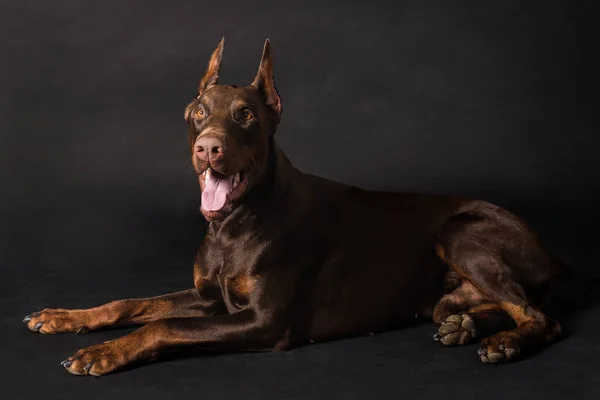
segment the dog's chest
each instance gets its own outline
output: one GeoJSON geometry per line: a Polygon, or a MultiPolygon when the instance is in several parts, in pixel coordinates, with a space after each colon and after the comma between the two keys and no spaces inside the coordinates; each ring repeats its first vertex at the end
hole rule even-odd
{"type": "Polygon", "coordinates": [[[194,276],[194,284],[202,299],[217,303],[223,302],[227,309],[230,313],[247,307],[258,284],[258,277],[245,274],[207,273],[200,267],[196,266],[194,276]]]}
{"type": "Polygon", "coordinates": [[[250,254],[237,246],[233,249],[207,237],[202,249],[199,253],[194,268],[194,284],[202,299],[209,298],[215,302],[223,302],[229,312],[234,312],[247,307],[257,289],[259,280],[257,274],[255,274],[251,257],[246,257],[250,254]]]}

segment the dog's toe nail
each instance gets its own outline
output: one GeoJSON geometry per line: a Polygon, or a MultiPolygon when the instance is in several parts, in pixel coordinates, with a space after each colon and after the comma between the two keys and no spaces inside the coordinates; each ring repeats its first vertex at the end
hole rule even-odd
{"type": "Polygon", "coordinates": [[[498,350],[503,351],[505,350],[505,346],[501,344],[498,346],[498,350]]]}
{"type": "Polygon", "coordinates": [[[482,347],[483,348],[478,349],[477,353],[481,356],[487,354],[487,349],[486,349],[482,347]]]}
{"type": "Polygon", "coordinates": [[[39,322],[34,326],[33,330],[35,331],[39,331],[39,329],[43,326],[43,322],[39,322]]]}
{"type": "Polygon", "coordinates": [[[94,363],[89,362],[91,363],[86,364],[83,369],[87,372],[89,372],[89,371],[91,368],[93,364],[94,363]]]}
{"type": "Polygon", "coordinates": [[[61,365],[66,368],[70,367],[70,366],[72,363],[72,361],[70,360],[65,360],[61,362],[61,365]]]}
{"type": "Polygon", "coordinates": [[[29,315],[28,315],[24,317],[23,322],[26,323],[30,321],[31,320],[31,316],[29,315]]]}
{"type": "Polygon", "coordinates": [[[82,327],[83,328],[79,328],[76,332],[77,335],[83,334],[87,333],[87,329],[82,327]]]}
{"type": "Polygon", "coordinates": [[[441,334],[437,333],[433,335],[433,340],[435,341],[439,341],[440,339],[440,335],[441,334]]]}

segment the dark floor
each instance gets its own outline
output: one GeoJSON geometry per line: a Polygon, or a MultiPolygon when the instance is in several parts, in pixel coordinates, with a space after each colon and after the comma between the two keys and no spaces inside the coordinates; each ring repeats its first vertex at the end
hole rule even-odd
{"type": "MultiPolygon", "coordinates": [[[[481,364],[476,354],[477,344],[447,349],[431,339],[436,327],[430,323],[389,333],[311,346],[284,353],[228,354],[175,359],[100,378],[70,376],[58,363],[78,349],[125,334],[131,330],[105,331],[80,336],[69,334],[45,336],[29,332],[21,322],[23,315],[45,307],[86,308],[115,298],[147,296],[191,287],[191,262],[195,246],[202,236],[203,221],[195,215],[145,215],[112,211],[65,212],[34,215],[3,215],[1,266],[4,272],[1,285],[3,317],[1,321],[3,363],[1,369],[3,397],[20,399],[111,398],[165,399],[170,398],[283,399],[472,398],[532,399],[545,398],[597,399],[600,395],[600,347],[597,340],[600,327],[600,309],[599,305],[577,310],[561,320],[570,333],[568,337],[531,358],[510,365],[492,366],[481,364]]],[[[560,253],[584,265],[583,283],[570,290],[586,303],[592,302],[598,288],[587,276],[594,275],[595,246],[569,243],[586,222],[559,218],[554,230],[547,228],[549,219],[536,212],[533,220],[550,243],[561,239],[560,253]]]]}
{"type": "Polygon", "coordinates": [[[414,0],[188,1],[126,0],[81,1],[1,0],[0,5],[0,294],[0,398],[9,399],[381,399],[600,399],[600,307],[595,299],[600,293],[598,213],[594,194],[600,181],[596,80],[597,44],[590,28],[598,25],[590,1],[547,0],[543,2],[414,0]],[[573,303],[571,314],[559,319],[570,335],[534,357],[510,365],[488,366],[478,361],[477,344],[449,349],[431,339],[437,328],[431,323],[389,333],[302,348],[287,353],[229,354],[171,360],[96,379],[70,376],[59,363],[80,348],[123,335],[128,331],[107,331],[82,335],[43,336],[28,331],[21,321],[26,314],[48,307],[85,308],[119,298],[152,296],[192,287],[192,256],[202,237],[204,222],[196,212],[199,190],[184,161],[189,158],[183,109],[196,94],[196,83],[220,37],[226,37],[222,83],[242,85],[252,81],[265,37],[274,45],[276,80],[286,108],[276,137],[294,164],[304,171],[370,189],[474,195],[507,207],[530,221],[557,254],[573,260],[580,274],[560,303],[573,303]]]}

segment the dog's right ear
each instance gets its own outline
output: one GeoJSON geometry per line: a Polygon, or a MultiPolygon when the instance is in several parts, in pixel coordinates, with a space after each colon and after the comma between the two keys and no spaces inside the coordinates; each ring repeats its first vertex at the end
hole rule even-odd
{"type": "Polygon", "coordinates": [[[216,85],[218,81],[218,77],[221,65],[224,43],[224,38],[222,38],[217,47],[213,52],[210,59],[208,67],[204,75],[199,82],[198,91],[199,97],[207,89],[211,86],[216,85]]]}

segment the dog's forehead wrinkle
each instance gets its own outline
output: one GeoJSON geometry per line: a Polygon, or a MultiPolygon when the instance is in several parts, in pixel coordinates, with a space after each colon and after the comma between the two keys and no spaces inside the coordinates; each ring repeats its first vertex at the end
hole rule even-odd
{"type": "Polygon", "coordinates": [[[247,107],[251,108],[255,108],[255,104],[250,99],[246,99],[239,98],[232,100],[231,107],[232,111],[236,111],[247,107]]]}
{"type": "Polygon", "coordinates": [[[249,105],[255,105],[257,101],[256,97],[252,90],[247,88],[241,88],[229,86],[213,86],[199,99],[199,102],[211,108],[220,108],[218,109],[228,108],[236,106],[249,105]]]}

